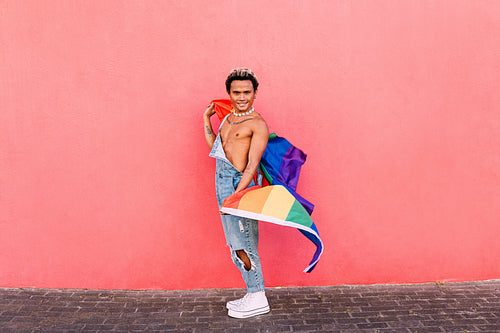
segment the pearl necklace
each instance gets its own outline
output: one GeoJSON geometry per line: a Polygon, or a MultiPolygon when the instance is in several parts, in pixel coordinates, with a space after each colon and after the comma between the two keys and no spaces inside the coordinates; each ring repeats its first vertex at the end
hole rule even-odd
{"type": "Polygon", "coordinates": [[[238,117],[239,117],[251,114],[254,110],[253,106],[251,109],[252,110],[250,110],[246,112],[240,113],[236,113],[234,109],[233,111],[233,114],[238,117]]]}

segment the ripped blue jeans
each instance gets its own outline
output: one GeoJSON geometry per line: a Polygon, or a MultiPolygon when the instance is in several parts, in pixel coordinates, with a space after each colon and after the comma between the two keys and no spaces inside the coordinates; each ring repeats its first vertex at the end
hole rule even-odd
{"type": "MultiPolygon", "coordinates": [[[[252,293],[264,290],[264,282],[258,250],[258,240],[259,236],[258,225],[258,221],[256,220],[230,215],[221,215],[221,218],[227,245],[230,247],[232,260],[240,271],[247,288],[247,292],[252,293]],[[238,256],[236,250],[244,250],[250,259],[251,267],[248,271],[243,262],[238,256]]],[[[242,173],[235,169],[233,165],[221,159],[216,159],[216,172],[215,179],[217,199],[220,208],[224,199],[234,193],[241,179],[242,173]]],[[[255,185],[253,180],[249,186],[255,185]]]]}

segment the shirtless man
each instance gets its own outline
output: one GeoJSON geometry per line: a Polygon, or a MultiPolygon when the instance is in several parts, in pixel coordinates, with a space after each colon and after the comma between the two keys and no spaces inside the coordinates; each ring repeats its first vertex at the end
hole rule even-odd
{"type": "MultiPolygon", "coordinates": [[[[226,81],[226,89],[234,109],[222,122],[217,135],[215,135],[209,118],[215,114],[213,103],[209,105],[204,113],[205,138],[210,149],[210,156],[216,158],[216,191],[219,208],[226,197],[249,187],[255,185],[254,177],[257,171],[262,155],[266,149],[269,133],[266,123],[259,113],[254,111],[253,104],[257,92],[258,82],[251,70],[239,68],[231,71],[226,81]]],[[[235,318],[246,318],[269,312],[270,308],[266,297],[260,259],[257,251],[258,245],[258,221],[231,215],[221,215],[222,223],[227,244],[230,248],[232,260],[240,271],[247,288],[247,293],[243,298],[227,302],[228,315],[235,318]]],[[[257,181],[260,185],[261,176],[257,181]]]]}

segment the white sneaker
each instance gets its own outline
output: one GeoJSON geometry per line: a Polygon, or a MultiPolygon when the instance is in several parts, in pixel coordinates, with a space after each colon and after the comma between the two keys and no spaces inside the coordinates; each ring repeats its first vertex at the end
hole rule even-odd
{"type": "Polygon", "coordinates": [[[229,301],[226,303],[226,307],[229,311],[229,309],[233,309],[237,307],[249,294],[247,293],[244,297],[235,300],[229,301]]]}
{"type": "Polygon", "coordinates": [[[267,298],[264,291],[253,293],[248,293],[241,299],[233,301],[230,306],[229,304],[230,302],[226,305],[231,307],[228,310],[228,316],[235,318],[246,318],[262,314],[268,313],[270,309],[267,298]]]}

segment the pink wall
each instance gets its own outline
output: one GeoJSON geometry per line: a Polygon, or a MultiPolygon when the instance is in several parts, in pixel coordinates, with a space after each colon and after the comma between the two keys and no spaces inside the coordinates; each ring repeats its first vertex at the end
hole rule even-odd
{"type": "Polygon", "coordinates": [[[201,114],[210,99],[226,97],[223,82],[230,68],[243,65],[254,69],[262,83],[255,107],[267,119],[270,129],[286,137],[308,154],[298,192],[317,205],[313,216],[327,249],[313,274],[301,274],[314,250],[299,232],[261,223],[261,254],[267,286],[290,286],[500,279],[500,168],[499,29],[500,1],[217,1],[8,1],[0,1],[0,286],[173,289],[243,287],[224,242],[214,195],[214,165],[204,141],[201,114]]]}

